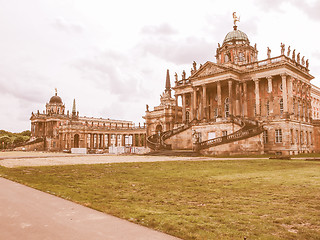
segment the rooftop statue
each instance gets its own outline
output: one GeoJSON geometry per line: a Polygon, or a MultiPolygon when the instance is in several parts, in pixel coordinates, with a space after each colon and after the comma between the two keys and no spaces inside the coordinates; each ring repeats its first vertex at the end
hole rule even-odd
{"type": "Polygon", "coordinates": [[[240,17],[238,17],[236,16],[236,12],[233,12],[234,26],[236,26],[236,23],[237,21],[240,22],[240,17]]]}
{"type": "Polygon", "coordinates": [[[271,50],[268,46],[267,49],[267,55],[269,59],[271,55],[271,50]]]}
{"type": "Polygon", "coordinates": [[[287,52],[287,56],[289,57],[291,50],[289,45],[287,52]]]}
{"type": "Polygon", "coordinates": [[[281,55],[284,55],[285,51],[285,44],[281,43],[281,55]]]}

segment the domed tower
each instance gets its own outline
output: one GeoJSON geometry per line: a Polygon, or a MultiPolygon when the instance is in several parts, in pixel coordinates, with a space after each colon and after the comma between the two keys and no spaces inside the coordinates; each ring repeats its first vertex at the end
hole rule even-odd
{"type": "Polygon", "coordinates": [[[49,103],[46,104],[46,113],[47,115],[54,114],[64,114],[65,109],[65,105],[63,104],[62,100],[57,94],[57,89],[55,89],[55,95],[51,97],[49,103]]]}
{"type": "Polygon", "coordinates": [[[233,13],[234,22],[233,31],[229,32],[226,36],[221,47],[219,43],[218,46],[216,55],[217,63],[220,64],[231,63],[240,65],[250,63],[257,61],[258,52],[255,44],[255,47],[252,47],[248,38],[245,33],[237,29],[236,22],[240,20],[233,13]]]}

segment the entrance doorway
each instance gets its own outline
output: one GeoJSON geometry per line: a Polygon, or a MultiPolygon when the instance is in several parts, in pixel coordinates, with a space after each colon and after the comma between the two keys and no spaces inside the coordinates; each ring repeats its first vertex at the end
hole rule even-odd
{"type": "Polygon", "coordinates": [[[79,148],[79,136],[80,135],[76,134],[74,136],[74,148],[79,148]]]}

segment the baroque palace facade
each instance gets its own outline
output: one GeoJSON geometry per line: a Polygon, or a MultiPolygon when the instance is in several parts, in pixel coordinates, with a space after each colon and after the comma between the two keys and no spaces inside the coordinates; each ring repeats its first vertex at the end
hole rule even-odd
{"type": "Polygon", "coordinates": [[[198,67],[194,61],[189,78],[183,70],[181,80],[175,73],[174,99],[171,95],[171,90],[169,73],[167,71],[166,88],[160,100],[161,104],[151,111],[147,108],[145,116],[147,131],[147,144],[152,149],[191,149],[208,154],[288,154],[319,152],[320,128],[319,116],[320,102],[320,89],[309,82],[314,78],[309,72],[309,60],[305,60],[296,50],[291,51],[290,46],[286,50],[285,45],[281,43],[279,56],[271,57],[271,49],[267,50],[268,58],[259,62],[256,44],[251,47],[247,34],[237,29],[235,20],[234,29],[226,35],[222,45],[218,44],[216,52],[216,63],[209,61],[198,67]]]}
{"type": "Polygon", "coordinates": [[[233,30],[226,35],[223,42],[216,50],[216,62],[209,61],[199,66],[194,62],[191,71],[191,75],[187,77],[184,70],[181,79],[175,73],[175,85],[171,88],[169,69],[167,72],[164,91],[160,98],[160,105],[149,111],[148,105],[144,116],[145,122],[144,126],[135,127],[131,121],[115,120],[98,118],[80,117],[75,107],[75,102],[71,113],[65,111],[65,106],[60,97],[55,94],[46,105],[46,110],[42,113],[32,113],[31,120],[32,139],[25,147],[29,150],[33,149],[55,151],[69,150],[73,148],[85,148],[95,152],[99,150],[106,151],[115,147],[146,147],[150,150],[170,149],[175,150],[191,150],[207,154],[219,155],[232,154],[278,154],[291,155],[301,153],[320,152],[320,89],[309,82],[314,78],[309,72],[309,60],[305,60],[300,54],[281,43],[279,56],[271,58],[271,49],[267,49],[267,59],[259,61],[256,44],[252,47],[246,34],[238,29],[236,25],[237,19],[234,15],[235,20],[233,30]]]}
{"type": "Polygon", "coordinates": [[[141,126],[135,127],[133,122],[129,121],[86,117],[81,117],[76,110],[75,100],[74,99],[72,112],[69,115],[69,111],[65,111],[65,106],[56,91],[55,94],[46,105],[46,110],[41,113],[38,110],[37,113],[32,113],[31,119],[31,142],[23,147],[29,150],[61,151],[66,150],[70,151],[73,148],[85,148],[92,152],[99,152],[108,151],[110,147],[126,147],[131,149],[135,149],[135,147],[144,147],[146,143],[145,127],[141,126]]]}

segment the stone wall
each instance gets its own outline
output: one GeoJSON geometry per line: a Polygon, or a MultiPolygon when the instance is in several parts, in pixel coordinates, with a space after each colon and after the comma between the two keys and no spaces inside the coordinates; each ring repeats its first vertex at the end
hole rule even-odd
{"type": "Polygon", "coordinates": [[[173,150],[191,150],[193,146],[192,143],[192,128],[190,128],[182,132],[171,137],[164,142],[167,144],[171,144],[173,150]]]}
{"type": "Polygon", "coordinates": [[[201,153],[207,155],[226,155],[224,156],[233,155],[242,155],[263,154],[264,152],[263,147],[262,134],[258,135],[250,138],[238,141],[220,145],[218,146],[212,147],[208,149],[201,150],[201,153]]]}

